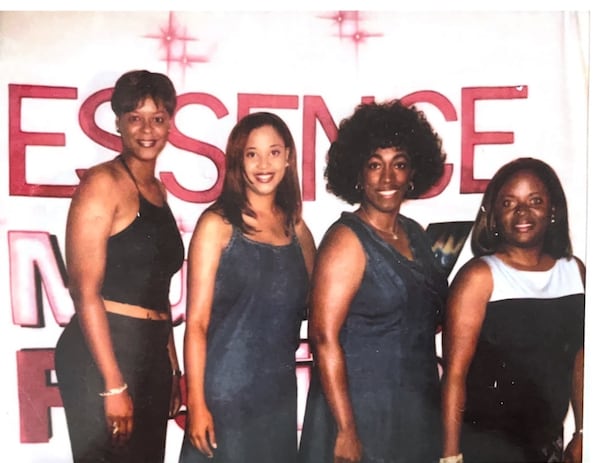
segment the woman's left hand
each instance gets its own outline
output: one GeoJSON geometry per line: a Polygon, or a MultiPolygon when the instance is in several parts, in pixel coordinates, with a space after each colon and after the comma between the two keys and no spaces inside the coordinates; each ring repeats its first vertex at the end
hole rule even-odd
{"type": "Polygon", "coordinates": [[[582,443],[583,437],[581,433],[575,433],[572,439],[568,445],[565,451],[564,458],[565,463],[582,463],[582,443]]]}
{"type": "Polygon", "coordinates": [[[174,418],[180,410],[181,404],[181,395],[180,380],[180,376],[176,375],[172,375],[172,384],[170,405],[169,414],[169,418],[174,418]]]}

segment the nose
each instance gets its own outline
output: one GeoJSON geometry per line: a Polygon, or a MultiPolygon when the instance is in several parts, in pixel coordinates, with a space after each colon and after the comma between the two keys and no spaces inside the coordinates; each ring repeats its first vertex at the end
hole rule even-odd
{"type": "Polygon", "coordinates": [[[522,204],[518,204],[515,208],[515,214],[520,215],[521,215],[525,214],[527,206],[526,206],[522,204]]]}
{"type": "Polygon", "coordinates": [[[257,157],[257,162],[258,168],[265,168],[269,166],[269,156],[259,155],[257,157]]]}
{"type": "Polygon", "coordinates": [[[393,177],[393,169],[387,166],[384,166],[382,170],[382,174],[381,179],[384,183],[389,183],[392,181],[393,177]]]}

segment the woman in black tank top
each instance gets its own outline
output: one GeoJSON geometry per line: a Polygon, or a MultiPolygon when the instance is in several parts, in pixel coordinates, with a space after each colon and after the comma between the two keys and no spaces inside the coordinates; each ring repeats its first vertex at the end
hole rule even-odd
{"type": "Polygon", "coordinates": [[[172,83],[165,75],[143,71],[131,71],[121,76],[116,82],[111,101],[122,143],[122,153],[113,160],[91,167],[83,177],[72,199],[66,228],[66,254],[70,293],[74,302],[75,314],[58,341],[55,354],[56,372],[66,416],[74,462],[161,463],[164,459],[167,420],[177,412],[180,406],[179,367],[174,345],[169,297],[170,280],[183,264],[184,248],[176,222],[167,204],[164,186],[153,176],[157,158],[166,144],[176,104],[176,95],[172,83]]]}

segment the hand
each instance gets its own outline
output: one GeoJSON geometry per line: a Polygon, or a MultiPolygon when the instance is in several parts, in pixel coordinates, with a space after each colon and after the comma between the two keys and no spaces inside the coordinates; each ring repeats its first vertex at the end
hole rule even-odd
{"type": "Polygon", "coordinates": [[[361,461],[362,455],[362,445],[355,431],[347,431],[343,432],[338,432],[335,443],[334,450],[334,463],[357,463],[361,461]]]}
{"type": "Polygon", "coordinates": [[[169,414],[169,418],[174,418],[178,413],[180,409],[181,405],[181,395],[180,380],[180,376],[176,375],[173,375],[172,380],[172,384],[170,404],[169,414]]]}
{"type": "Polygon", "coordinates": [[[572,439],[568,445],[565,451],[564,456],[564,463],[582,463],[582,444],[583,436],[579,433],[575,433],[572,439]]]}
{"type": "Polygon", "coordinates": [[[132,400],[127,390],[117,394],[104,397],[105,417],[106,423],[114,445],[122,445],[130,439],[133,429],[133,405],[132,400]]]}
{"type": "Polygon", "coordinates": [[[210,458],[213,458],[213,450],[217,448],[216,438],[215,437],[213,417],[209,410],[205,407],[195,410],[188,405],[188,433],[191,443],[200,451],[210,458]]]}

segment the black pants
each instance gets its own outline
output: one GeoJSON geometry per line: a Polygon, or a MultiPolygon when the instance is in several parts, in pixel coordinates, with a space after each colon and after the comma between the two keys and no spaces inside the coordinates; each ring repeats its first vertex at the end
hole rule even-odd
{"type": "Polygon", "coordinates": [[[147,320],[107,313],[114,351],[134,406],[134,426],[131,438],[124,446],[113,446],[105,418],[104,399],[97,394],[104,390],[104,382],[88,349],[76,315],[69,323],[60,337],[55,352],[55,367],[60,391],[66,415],[74,463],[162,463],[164,459],[166,434],[172,383],[171,372],[167,346],[171,329],[168,321],[147,320]]]}

